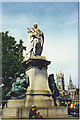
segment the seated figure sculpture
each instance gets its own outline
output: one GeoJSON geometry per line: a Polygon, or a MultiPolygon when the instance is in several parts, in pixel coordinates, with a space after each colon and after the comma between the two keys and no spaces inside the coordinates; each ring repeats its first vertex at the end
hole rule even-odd
{"type": "Polygon", "coordinates": [[[34,28],[30,28],[30,30],[28,27],[28,31],[30,39],[30,52],[29,50],[30,54],[31,57],[32,54],[36,56],[39,55],[40,56],[42,52],[43,48],[44,40],[44,36],[43,32],[39,29],[36,28],[38,27],[37,24],[34,24],[34,28]]]}
{"type": "Polygon", "coordinates": [[[29,77],[23,73],[19,74],[21,75],[16,79],[17,80],[12,83],[12,87],[11,91],[6,95],[12,99],[22,99],[26,98],[26,95],[25,95],[27,87],[28,87],[29,83],[29,77]]]}
{"type": "Polygon", "coordinates": [[[54,100],[54,106],[57,106],[56,99],[56,97],[59,97],[59,90],[57,89],[54,77],[54,74],[50,74],[48,78],[48,81],[49,87],[52,93],[52,97],[54,100]]]}

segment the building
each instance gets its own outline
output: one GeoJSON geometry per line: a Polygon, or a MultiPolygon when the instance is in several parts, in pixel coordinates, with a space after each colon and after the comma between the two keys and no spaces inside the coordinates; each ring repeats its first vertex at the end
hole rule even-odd
{"type": "Polygon", "coordinates": [[[71,99],[69,95],[67,90],[65,90],[65,84],[64,75],[61,71],[60,73],[56,74],[56,81],[57,79],[56,84],[60,94],[60,104],[62,105],[66,105],[68,103],[66,102],[71,102],[71,99]]]}
{"type": "Polygon", "coordinates": [[[72,100],[78,100],[78,89],[73,85],[72,80],[70,75],[69,79],[68,92],[69,95],[72,100]]]}
{"type": "Polygon", "coordinates": [[[56,74],[56,76],[57,84],[56,84],[60,94],[63,96],[65,95],[65,88],[64,75],[61,71],[60,73],[56,74]]]}

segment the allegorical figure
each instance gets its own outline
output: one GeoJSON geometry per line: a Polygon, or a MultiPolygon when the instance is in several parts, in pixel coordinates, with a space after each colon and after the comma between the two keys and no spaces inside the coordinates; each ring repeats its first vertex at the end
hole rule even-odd
{"type": "Polygon", "coordinates": [[[29,44],[31,44],[27,47],[30,47],[28,51],[30,54],[30,56],[33,55],[37,56],[38,54],[40,56],[42,52],[43,48],[44,40],[44,36],[43,32],[39,29],[37,29],[38,25],[36,24],[34,24],[34,28],[30,28],[30,30],[28,27],[29,39],[29,44]]]}
{"type": "Polygon", "coordinates": [[[49,87],[52,93],[52,97],[54,100],[54,106],[57,106],[56,99],[57,96],[58,98],[59,94],[59,90],[57,89],[54,77],[54,74],[50,74],[48,78],[49,87]]]}
{"type": "Polygon", "coordinates": [[[29,77],[23,73],[22,72],[18,78],[17,76],[16,82],[15,80],[12,84],[12,89],[11,90],[7,95],[7,96],[13,99],[22,99],[26,98],[26,93],[25,95],[26,91],[26,90],[28,86],[29,81],[29,77]]]}

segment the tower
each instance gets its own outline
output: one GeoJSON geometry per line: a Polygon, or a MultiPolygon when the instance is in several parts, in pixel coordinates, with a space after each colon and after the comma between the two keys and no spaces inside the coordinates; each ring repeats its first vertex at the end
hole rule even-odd
{"type": "Polygon", "coordinates": [[[71,99],[75,99],[75,95],[77,94],[76,88],[73,84],[72,81],[71,76],[70,74],[69,80],[68,91],[69,96],[70,94],[71,99]]]}
{"type": "Polygon", "coordinates": [[[57,86],[58,89],[61,94],[64,95],[65,89],[64,76],[64,75],[61,71],[59,75],[59,72],[57,75],[56,73],[57,86]]]}
{"type": "Polygon", "coordinates": [[[71,76],[70,74],[69,81],[68,90],[72,89],[76,88],[75,87],[72,82],[71,76]]]}

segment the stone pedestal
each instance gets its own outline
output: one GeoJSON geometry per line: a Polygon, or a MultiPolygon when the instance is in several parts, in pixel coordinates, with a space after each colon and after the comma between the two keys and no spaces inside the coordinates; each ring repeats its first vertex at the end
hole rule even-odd
{"type": "Polygon", "coordinates": [[[23,99],[19,99],[15,100],[11,99],[12,100],[8,100],[7,103],[7,107],[4,107],[3,109],[2,118],[20,118],[21,114],[21,110],[25,105],[25,100],[23,99]]]}
{"type": "Polygon", "coordinates": [[[45,57],[41,56],[36,56],[38,57],[34,57],[27,59],[29,60],[25,60],[23,63],[24,68],[25,66],[26,72],[26,73],[29,77],[29,82],[30,80],[29,86],[26,93],[26,99],[25,106],[27,107],[35,105],[35,106],[39,107],[50,108],[54,105],[53,100],[51,96],[51,92],[48,86],[48,78],[47,71],[47,67],[50,63],[50,61],[47,61],[45,57]]]}
{"type": "Polygon", "coordinates": [[[19,99],[15,100],[11,99],[12,100],[8,100],[7,105],[7,107],[11,108],[18,107],[16,108],[21,107],[25,106],[25,100],[23,99],[19,99]]]}
{"type": "MultiPolygon", "coordinates": [[[[48,118],[46,119],[52,119],[50,118],[55,119],[53,118],[58,119],[65,119],[69,118],[68,115],[67,108],[62,106],[57,107],[55,106],[51,108],[37,108],[40,113],[43,117],[44,119],[48,118]]],[[[22,118],[25,118],[23,119],[27,118],[27,117],[29,114],[29,108],[22,108],[21,112],[22,110],[21,114],[22,112],[22,118]]]]}
{"type": "Polygon", "coordinates": [[[54,106],[54,104],[53,99],[52,99],[50,90],[48,86],[48,80],[47,71],[47,67],[50,63],[50,61],[48,61],[44,58],[46,57],[39,56],[37,57],[33,57],[23,61],[23,66],[25,67],[26,73],[29,77],[29,86],[26,93],[26,99],[24,100],[18,100],[20,99],[14,100],[8,100],[7,105],[8,106],[3,109],[2,118],[7,119],[9,118],[14,119],[14,118],[18,119],[22,118],[20,119],[25,119],[29,118],[29,113],[30,109],[34,104],[37,108],[37,109],[43,117],[44,118],[56,118],[54,119],[60,118],[58,119],[62,118],[65,119],[63,118],[68,118],[68,112],[67,107],[65,107],[59,106],[59,102],[57,99],[58,106],[54,106]]]}
{"type": "Polygon", "coordinates": [[[15,119],[19,118],[19,109],[15,107],[16,108],[10,108],[6,107],[8,108],[3,108],[2,118],[4,119],[13,118],[17,118],[15,119]]]}
{"type": "MultiPolygon", "coordinates": [[[[53,118],[58,119],[65,119],[70,118],[68,116],[68,112],[67,107],[59,106],[55,107],[57,106],[55,106],[51,108],[44,108],[44,105],[43,108],[39,108],[39,106],[37,109],[43,117],[44,119],[47,118],[51,118],[55,119],[53,118]]],[[[15,106],[11,107],[10,106],[3,109],[3,111],[2,118],[5,119],[9,119],[7,118],[12,119],[16,119],[14,118],[19,119],[28,119],[29,117],[29,115],[30,107],[23,107],[25,106],[21,107],[13,107],[15,106]]],[[[16,104],[16,99],[15,102],[16,104]]]]}

